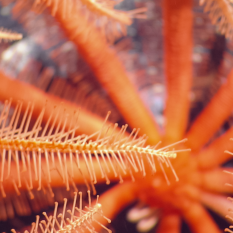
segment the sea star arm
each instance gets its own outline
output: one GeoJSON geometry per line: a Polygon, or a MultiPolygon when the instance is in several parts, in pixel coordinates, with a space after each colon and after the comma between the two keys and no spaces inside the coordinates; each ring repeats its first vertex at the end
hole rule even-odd
{"type": "Polygon", "coordinates": [[[192,81],[192,64],[191,57],[193,45],[192,34],[193,23],[192,4],[193,1],[189,0],[184,1],[182,0],[175,1],[165,0],[163,4],[164,21],[165,47],[166,86],[167,90],[165,115],[166,117],[166,123],[165,127],[166,131],[166,137],[169,143],[182,139],[186,129],[188,120],[190,103],[190,98],[189,98],[192,81]]]}
{"type": "Polygon", "coordinates": [[[228,174],[233,172],[233,168],[226,168],[225,170],[229,172],[228,173],[224,172],[223,173],[223,168],[217,168],[213,170],[211,170],[203,171],[196,176],[193,173],[193,183],[200,186],[201,188],[210,192],[221,193],[233,193],[233,189],[230,185],[232,183],[232,177],[230,174],[228,174]],[[229,185],[225,185],[228,184],[230,184],[229,185]]]}
{"type": "MultiPolygon", "coordinates": [[[[101,84],[107,91],[109,95],[126,121],[133,128],[141,128],[139,135],[147,135],[149,139],[147,144],[156,144],[160,139],[160,133],[157,125],[152,115],[144,105],[135,88],[128,78],[125,70],[121,62],[118,58],[114,49],[110,48],[101,32],[97,30],[93,24],[89,22],[83,12],[72,4],[73,1],[68,1],[63,3],[62,7],[58,7],[57,0],[51,0],[47,6],[49,8],[52,15],[54,14],[54,9],[56,9],[55,17],[62,27],[71,41],[77,46],[79,53],[86,61],[94,73],[101,84]],[[69,9],[68,17],[64,17],[64,8],[69,9]]],[[[19,1],[20,9],[13,9],[16,15],[24,7],[28,10],[28,6],[30,7],[31,2],[19,1]]],[[[144,12],[145,8],[129,11],[130,17],[138,17],[136,15],[144,12]]],[[[17,3],[15,7],[17,8],[17,3]]]]}
{"type": "Polygon", "coordinates": [[[196,202],[190,202],[189,205],[182,209],[182,214],[185,220],[191,229],[193,233],[207,233],[205,232],[219,233],[221,232],[218,227],[217,225],[211,217],[210,215],[200,203],[196,202]]]}
{"type": "MultiPolygon", "coordinates": [[[[55,158],[54,163],[50,163],[50,179],[48,173],[47,164],[45,159],[41,159],[41,165],[43,172],[43,176],[41,176],[41,186],[45,188],[49,187],[53,188],[58,187],[63,187],[65,186],[70,188],[74,184],[86,184],[89,189],[93,188],[92,187],[93,181],[90,180],[90,175],[87,168],[86,163],[84,159],[79,160],[80,169],[74,157],[72,163],[67,155],[66,165],[63,168],[63,172],[65,167],[69,175],[68,186],[63,180],[61,174],[61,168],[59,160],[55,158]],[[50,180],[52,181],[48,182],[49,178],[50,180]],[[71,179],[71,174],[73,176],[71,179]]],[[[29,189],[37,189],[39,186],[39,179],[35,180],[35,170],[33,164],[33,160],[31,157],[31,173],[28,169],[22,172],[23,164],[21,161],[19,165],[21,172],[21,187],[15,186],[13,182],[14,180],[17,186],[19,177],[18,178],[17,166],[15,162],[11,162],[10,171],[10,177],[3,182],[0,188],[2,192],[6,193],[6,195],[10,193],[15,193],[19,194],[21,190],[27,190],[29,186],[33,186],[29,189]]],[[[93,166],[98,184],[106,183],[106,179],[102,177],[98,161],[93,158],[92,160],[93,166]]],[[[115,174],[111,168],[110,171],[106,172],[108,179],[112,182],[119,182],[119,176],[115,176],[115,174]]],[[[5,166],[4,173],[3,177],[7,177],[8,171],[8,162],[5,166]]],[[[130,175],[128,174],[121,174],[121,176],[125,181],[130,175]]],[[[106,162],[107,166],[111,167],[111,165],[107,160],[106,162]]],[[[0,163],[0,167],[2,167],[2,163],[0,163]]]]}
{"type": "Polygon", "coordinates": [[[165,213],[160,220],[158,228],[157,227],[156,233],[179,233],[180,231],[181,220],[179,215],[176,213],[165,213]]]}
{"type": "MultiPolygon", "coordinates": [[[[160,138],[158,128],[152,116],[143,104],[136,90],[128,78],[125,70],[122,64],[116,55],[113,49],[111,49],[105,41],[102,35],[94,28],[92,24],[88,23],[84,16],[82,16],[82,12],[75,11],[70,13],[69,17],[65,18],[64,19],[62,9],[58,8],[57,13],[55,17],[66,33],[69,39],[73,41],[77,47],[79,52],[88,64],[101,84],[107,91],[109,95],[125,119],[129,123],[132,128],[140,128],[140,135],[146,134],[149,139],[148,144],[154,144],[158,142],[160,138]]],[[[51,10],[53,7],[54,1],[51,1],[51,10]]]]}
{"type": "MultiPolygon", "coordinates": [[[[0,100],[4,101],[12,97],[12,105],[16,106],[18,100],[23,101],[26,103],[30,102],[34,103],[34,109],[32,117],[37,118],[45,105],[46,105],[46,111],[44,117],[44,121],[48,120],[55,106],[59,106],[62,102],[66,110],[66,114],[73,115],[75,111],[79,111],[79,107],[77,105],[69,103],[68,101],[59,98],[45,93],[37,88],[29,84],[23,83],[17,80],[12,79],[8,77],[4,74],[0,72],[0,83],[1,81],[0,90],[0,100]]],[[[103,124],[103,119],[88,112],[84,110],[80,110],[80,112],[78,120],[79,128],[77,129],[77,133],[82,134],[90,135],[100,130],[103,124]]],[[[65,115],[60,114],[59,117],[65,118],[65,115]]],[[[24,111],[26,108],[26,104],[22,106],[24,111]]],[[[72,129],[76,126],[76,123],[72,125],[72,129]]]]}
{"type": "Polygon", "coordinates": [[[222,195],[210,193],[209,192],[205,192],[203,191],[200,196],[200,201],[207,207],[218,214],[220,216],[223,218],[225,218],[227,213],[228,213],[229,208],[233,209],[233,205],[231,201],[227,200],[227,197],[222,195]]]}
{"type": "Polygon", "coordinates": [[[232,151],[233,151],[233,142],[229,139],[232,137],[233,133],[233,127],[228,130],[221,136],[214,141],[207,147],[198,154],[195,158],[200,169],[210,169],[218,166],[229,160],[233,156],[228,153],[224,153],[225,150],[232,151]]]}
{"type": "MultiPolygon", "coordinates": [[[[110,219],[114,219],[120,211],[124,209],[124,208],[135,200],[136,200],[137,196],[137,192],[138,188],[135,183],[129,182],[124,182],[123,184],[119,185],[117,185],[107,191],[101,195],[99,199],[99,203],[101,203],[103,212],[106,217],[110,219]]],[[[100,218],[96,220],[100,221],[103,225],[107,223],[102,221],[104,220],[100,218]]],[[[99,226],[94,226],[98,232],[99,229],[97,227],[99,226]]]]}
{"type": "Polygon", "coordinates": [[[206,107],[197,118],[192,125],[192,126],[186,136],[188,139],[188,144],[190,148],[194,151],[196,151],[201,148],[204,144],[208,142],[208,141],[224,122],[227,118],[231,114],[233,105],[233,71],[232,69],[229,75],[228,75],[226,83],[222,85],[220,89],[212,99],[210,103],[206,107]]]}

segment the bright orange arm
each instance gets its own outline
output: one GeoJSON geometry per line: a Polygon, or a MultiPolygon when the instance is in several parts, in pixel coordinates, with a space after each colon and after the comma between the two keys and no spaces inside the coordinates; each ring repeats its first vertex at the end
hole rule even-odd
{"type": "Polygon", "coordinates": [[[166,131],[166,138],[169,143],[182,139],[186,129],[189,115],[190,99],[190,92],[192,81],[192,60],[191,60],[193,44],[192,35],[193,22],[192,5],[193,0],[178,0],[174,1],[168,0],[164,0],[163,7],[164,19],[165,51],[165,59],[167,96],[165,113],[166,119],[166,123],[165,127],[166,131]]]}
{"type": "MultiPolygon", "coordinates": [[[[137,191],[138,189],[135,183],[129,182],[124,182],[123,184],[119,185],[117,185],[107,191],[100,196],[99,203],[101,203],[103,212],[106,217],[112,219],[114,219],[117,215],[121,211],[131,203],[137,198],[137,191]]],[[[97,220],[102,223],[106,225],[106,221],[105,221],[97,216],[97,220]]],[[[97,232],[101,228],[97,225],[95,226],[94,226],[97,232]]]]}
{"type": "MultiPolygon", "coordinates": [[[[54,166],[59,169],[59,173],[54,167],[52,162],[50,160],[50,173],[51,181],[49,184],[48,182],[49,178],[46,160],[43,157],[41,160],[41,166],[42,170],[41,183],[43,188],[48,188],[48,184],[53,188],[55,187],[72,187],[71,177],[72,171],[74,175],[72,179],[75,184],[85,184],[85,180],[87,181],[90,188],[91,188],[90,176],[84,159],[81,158],[79,162],[80,163],[81,173],[77,165],[75,157],[73,155],[73,160],[71,164],[69,156],[67,154],[66,161],[66,165],[65,167],[64,162],[62,162],[63,166],[63,172],[64,170],[66,166],[69,175],[69,186],[63,181],[61,174],[61,167],[58,158],[55,157],[54,166]]],[[[33,161],[33,158],[31,158],[31,173],[29,173],[29,167],[27,166],[27,170],[23,170],[23,166],[22,162],[19,163],[20,173],[20,177],[22,186],[18,188],[18,179],[19,179],[17,171],[17,167],[15,162],[11,162],[10,173],[10,178],[6,179],[8,172],[8,160],[6,163],[4,169],[4,180],[2,183],[4,192],[8,195],[10,193],[17,193],[17,191],[13,184],[13,179],[17,186],[19,192],[22,190],[27,190],[26,184],[30,185],[30,176],[31,178],[34,191],[39,187],[39,181],[35,179],[35,173],[33,161]]],[[[106,183],[106,179],[102,178],[100,169],[97,160],[93,158],[92,160],[95,173],[98,184],[106,183]]],[[[102,161],[100,157],[100,161],[107,174],[108,179],[112,182],[119,182],[119,176],[116,177],[112,169],[111,170],[111,165],[107,160],[106,163],[109,168],[110,168],[110,172],[106,172],[105,165],[102,161]]],[[[131,176],[127,173],[126,175],[122,173],[121,175],[124,181],[131,176]]],[[[91,166],[89,160],[88,162],[89,166],[91,166]]],[[[28,164],[26,159],[26,166],[28,164]]],[[[37,167],[38,165],[38,159],[37,161],[37,167]]],[[[0,167],[3,165],[0,163],[0,167]]]]}
{"type": "MultiPolygon", "coordinates": [[[[65,116],[67,113],[71,117],[74,113],[74,111],[79,111],[79,106],[78,106],[67,101],[51,95],[47,94],[35,87],[29,84],[23,83],[17,80],[9,78],[4,74],[0,72],[0,100],[2,101],[9,100],[11,97],[13,106],[16,106],[18,100],[24,101],[25,103],[22,110],[25,111],[27,103],[31,101],[35,105],[33,113],[34,120],[38,117],[42,109],[46,105],[46,111],[44,116],[44,120],[47,121],[55,105],[56,106],[60,106],[62,102],[65,110],[66,108],[66,114],[62,114],[58,117],[63,117],[65,120],[65,116]]],[[[79,127],[76,132],[82,134],[90,135],[100,130],[103,124],[103,119],[86,111],[82,109],[79,114],[78,123],[79,127]]],[[[71,127],[73,128],[78,125],[74,124],[71,127]]]]}
{"type": "MultiPolygon", "coordinates": [[[[233,205],[231,201],[226,199],[228,198],[227,197],[222,195],[215,194],[207,192],[202,192],[200,196],[200,201],[207,207],[218,214],[220,216],[223,218],[225,218],[228,213],[228,212],[231,207],[232,210],[233,206],[233,205]]],[[[228,220],[229,222],[229,219],[225,219],[228,220]]]]}
{"type": "MultiPolygon", "coordinates": [[[[154,144],[158,142],[160,138],[157,126],[152,116],[143,104],[143,103],[134,87],[127,77],[126,72],[122,64],[115,54],[114,50],[109,47],[104,38],[94,27],[92,24],[88,23],[86,19],[82,14],[82,12],[71,12],[69,16],[64,19],[62,16],[63,15],[62,8],[58,8],[56,16],[55,16],[66,33],[69,39],[73,41],[77,47],[79,52],[88,64],[103,87],[105,88],[124,118],[132,128],[140,128],[140,134],[146,134],[149,138],[148,144],[154,144]]],[[[54,1],[52,1],[51,8],[53,7],[54,1]]]]}
{"type": "Polygon", "coordinates": [[[196,202],[192,202],[188,207],[182,210],[182,213],[185,220],[187,222],[193,233],[207,233],[205,232],[219,233],[221,232],[218,227],[217,225],[211,217],[209,213],[206,211],[202,205],[196,202]]]}
{"type": "Polygon", "coordinates": [[[208,142],[208,141],[224,122],[230,115],[232,111],[233,107],[233,69],[228,76],[227,81],[219,90],[208,105],[202,112],[195,121],[186,136],[188,139],[188,143],[191,149],[196,151],[201,148],[204,144],[208,142]]]}
{"type": "Polygon", "coordinates": [[[174,213],[167,213],[163,215],[161,219],[158,227],[156,231],[156,233],[180,233],[181,221],[180,216],[178,214],[174,213]]]}
{"type": "Polygon", "coordinates": [[[214,141],[207,147],[198,154],[195,158],[197,160],[198,166],[201,169],[210,169],[214,167],[216,167],[222,164],[232,158],[232,155],[228,154],[229,153],[224,153],[225,150],[232,151],[233,151],[233,141],[230,140],[231,137],[233,137],[233,127],[232,127],[221,136],[214,141]]]}
{"type": "Polygon", "coordinates": [[[233,187],[228,185],[226,185],[226,183],[231,184],[233,179],[233,176],[230,174],[223,171],[224,170],[226,170],[232,173],[233,171],[233,169],[231,168],[225,168],[220,167],[212,170],[209,170],[200,172],[198,176],[193,175],[193,183],[200,186],[203,189],[211,192],[220,193],[233,193],[233,187]]]}

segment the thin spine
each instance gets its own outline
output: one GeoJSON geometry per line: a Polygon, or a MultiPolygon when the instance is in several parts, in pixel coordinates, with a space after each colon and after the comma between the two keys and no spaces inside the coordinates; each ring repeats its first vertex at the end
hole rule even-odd
{"type": "Polygon", "coordinates": [[[137,18],[146,19],[146,14],[147,8],[145,7],[129,11],[121,11],[113,8],[118,3],[114,1],[110,1],[111,4],[106,4],[106,1],[101,1],[79,0],[81,1],[73,0],[67,1],[65,0],[61,2],[57,0],[48,0],[43,2],[37,1],[33,4],[33,8],[39,13],[41,8],[44,6],[51,8],[51,15],[56,16],[61,10],[61,17],[64,19],[69,18],[73,14],[77,13],[78,11],[82,11],[82,13],[87,19],[87,20],[96,21],[96,25],[99,29],[105,36],[108,41],[113,42],[117,37],[118,39],[121,35],[126,35],[125,30],[126,26],[132,25],[132,18],[137,18]],[[110,25],[110,27],[107,26],[110,25]]]}
{"type": "Polygon", "coordinates": [[[23,37],[23,35],[19,33],[14,32],[4,28],[0,28],[0,41],[8,42],[13,41],[21,40],[23,37]]]}
{"type": "Polygon", "coordinates": [[[204,7],[204,11],[208,13],[210,18],[211,19],[213,24],[215,24],[218,28],[218,29],[221,34],[225,34],[226,37],[231,39],[233,35],[233,11],[232,2],[228,0],[200,0],[200,5],[203,5],[204,7]]]}
{"type": "MultiPolygon", "coordinates": [[[[67,117],[63,124],[60,119],[58,124],[56,124],[57,117],[62,109],[59,107],[51,127],[45,126],[46,131],[41,128],[41,124],[44,116],[45,108],[43,108],[31,130],[28,130],[33,109],[33,105],[30,105],[31,109],[27,106],[28,117],[23,113],[23,121],[25,125],[21,123],[18,131],[17,127],[19,118],[21,113],[22,103],[18,103],[9,124],[8,130],[0,140],[0,146],[3,150],[2,156],[3,166],[5,163],[5,155],[4,151],[7,150],[14,155],[14,159],[16,163],[18,186],[15,185],[14,179],[12,179],[15,190],[19,193],[18,187],[21,187],[21,174],[24,170],[29,177],[28,187],[32,190],[32,181],[31,156],[33,161],[34,175],[35,181],[38,181],[38,190],[43,188],[42,174],[46,174],[45,181],[45,186],[49,187],[52,182],[50,174],[51,167],[57,171],[68,190],[71,182],[72,184],[72,174],[69,173],[67,165],[68,161],[66,157],[68,153],[70,157],[76,156],[76,163],[83,178],[88,187],[87,180],[80,166],[80,159],[84,160],[87,168],[91,185],[94,190],[94,184],[97,183],[96,166],[93,165],[97,163],[101,172],[101,176],[109,183],[110,181],[103,167],[104,162],[108,173],[111,167],[115,177],[119,177],[120,182],[123,182],[122,174],[127,175],[128,171],[134,180],[131,168],[136,172],[141,172],[145,177],[146,173],[143,157],[147,158],[152,171],[156,171],[153,158],[150,161],[148,156],[160,158],[158,161],[162,167],[161,162],[165,163],[167,167],[172,165],[164,159],[168,157],[172,158],[176,157],[176,151],[167,151],[167,149],[185,141],[185,139],[166,147],[156,150],[148,146],[145,148],[146,136],[135,139],[139,131],[135,129],[131,135],[123,138],[127,125],[123,126],[119,132],[110,136],[102,132],[104,128],[109,129],[106,125],[107,117],[100,131],[96,132],[98,136],[96,141],[92,141],[92,136],[80,136],[74,139],[74,131],[69,126],[69,131],[65,132],[67,117]],[[46,166],[42,167],[42,158],[45,158],[46,166]],[[38,136],[40,131],[42,131],[42,136],[38,136]],[[21,160],[19,160],[19,151],[21,154],[21,160]],[[29,131],[22,130],[24,127],[29,131]],[[131,140],[133,133],[135,133],[132,140],[131,140]],[[66,140],[71,136],[70,141],[66,140]],[[50,166],[51,159],[53,166],[50,166]],[[108,159],[109,166],[105,158],[108,159]],[[55,165],[55,160],[59,162],[55,165]],[[103,158],[100,161],[99,157],[103,158]],[[23,165],[21,168],[21,161],[23,165]]],[[[3,173],[1,174],[2,182],[5,181],[3,173]]],[[[171,167],[174,174],[174,169],[171,167]]]]}
{"type": "MultiPolygon", "coordinates": [[[[83,193],[79,192],[80,197],[79,208],[76,205],[77,197],[77,193],[74,193],[74,199],[73,203],[72,210],[66,210],[67,204],[67,199],[64,199],[63,212],[57,215],[58,204],[56,201],[53,216],[48,216],[46,212],[42,212],[46,219],[40,221],[40,218],[37,214],[36,219],[36,223],[32,223],[32,226],[30,232],[39,233],[39,226],[43,233],[49,232],[51,233],[55,232],[60,233],[65,232],[69,233],[74,232],[79,232],[79,230],[83,231],[86,229],[91,230],[91,232],[95,232],[93,225],[92,227],[93,221],[99,225],[110,233],[112,232],[98,221],[95,219],[95,215],[99,215],[110,223],[112,221],[105,217],[102,212],[101,208],[101,204],[97,202],[92,208],[91,203],[91,198],[89,192],[88,195],[89,206],[85,208],[87,211],[82,208],[82,194],[83,193]],[[65,218],[65,211],[71,215],[71,218],[65,218]],[[79,214],[79,218],[75,213],[75,210],[79,214]],[[58,217],[62,220],[59,222],[58,217]]],[[[10,230],[14,233],[16,232],[14,229],[10,230]]],[[[24,231],[25,233],[29,231],[24,231]]]]}
{"type": "MultiPolygon", "coordinates": [[[[225,216],[225,217],[232,222],[233,222],[233,218],[231,214],[232,214],[232,210],[230,209],[228,209],[228,213],[230,213],[225,216]]],[[[233,228],[233,225],[230,225],[229,228],[225,228],[224,231],[227,232],[232,233],[233,231],[229,229],[232,228],[233,228]]],[[[222,172],[229,174],[229,175],[233,175],[233,173],[229,171],[225,170],[222,172]]],[[[233,155],[233,153],[227,150],[224,152],[231,155],[233,155]]],[[[225,183],[226,186],[228,186],[232,187],[233,185],[229,183],[225,183]]],[[[227,199],[231,201],[233,204],[233,200],[232,197],[228,197],[227,199]]],[[[231,140],[233,140],[232,137],[231,140]]]]}

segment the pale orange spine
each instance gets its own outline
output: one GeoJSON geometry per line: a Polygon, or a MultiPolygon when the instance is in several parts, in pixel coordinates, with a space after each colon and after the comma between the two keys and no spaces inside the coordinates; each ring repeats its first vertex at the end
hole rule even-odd
{"type": "MultiPolygon", "coordinates": [[[[59,106],[62,102],[66,110],[66,114],[70,114],[68,115],[71,116],[80,109],[77,105],[73,104],[54,96],[47,94],[33,86],[29,84],[23,83],[17,80],[7,77],[4,73],[0,73],[0,79],[1,83],[0,88],[0,100],[4,101],[7,99],[12,98],[12,102],[13,106],[16,106],[18,100],[21,100],[27,103],[30,101],[35,105],[33,113],[34,119],[37,118],[42,109],[46,106],[47,111],[45,112],[44,119],[45,121],[48,120],[51,113],[55,106],[59,106]]],[[[94,133],[100,129],[103,123],[103,119],[82,109],[79,115],[78,123],[80,127],[77,129],[77,133],[82,134],[90,135],[94,133]]],[[[27,108],[25,103],[23,106],[23,111],[27,108]]],[[[58,116],[65,118],[65,114],[58,116]]],[[[73,124],[72,127],[76,127],[73,124]]]]}

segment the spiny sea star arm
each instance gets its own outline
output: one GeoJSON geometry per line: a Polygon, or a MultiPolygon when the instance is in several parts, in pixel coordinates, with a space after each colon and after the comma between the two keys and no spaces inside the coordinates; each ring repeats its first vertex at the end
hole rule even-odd
{"type": "Polygon", "coordinates": [[[193,24],[192,3],[194,1],[188,0],[185,1],[181,0],[175,1],[165,0],[163,5],[164,21],[165,47],[165,58],[167,89],[165,116],[166,116],[166,138],[169,143],[180,140],[183,136],[187,127],[188,115],[190,104],[190,98],[189,98],[192,81],[192,64],[191,57],[193,44],[192,33],[193,24]]]}
{"type": "Polygon", "coordinates": [[[231,114],[233,105],[233,69],[227,77],[227,83],[223,84],[217,93],[212,99],[210,103],[207,106],[197,118],[190,129],[186,136],[188,139],[188,144],[190,148],[194,151],[196,151],[201,148],[204,144],[208,142],[208,141],[219,128],[227,118],[231,114]]]}
{"type": "Polygon", "coordinates": [[[179,233],[180,231],[181,220],[179,215],[176,213],[167,213],[163,215],[159,223],[159,225],[156,231],[156,233],[179,233]]]}
{"type": "Polygon", "coordinates": [[[195,158],[200,169],[210,169],[218,166],[229,160],[233,156],[228,153],[224,153],[225,150],[232,151],[233,151],[233,142],[229,139],[232,137],[233,133],[233,127],[232,127],[221,136],[214,141],[207,147],[198,154],[195,158]]]}
{"type": "MultiPolygon", "coordinates": [[[[110,48],[101,35],[94,27],[92,24],[88,23],[84,16],[83,18],[81,11],[72,14],[67,18],[62,18],[62,9],[59,8],[55,17],[59,22],[68,36],[68,38],[74,42],[82,56],[89,65],[99,81],[106,90],[125,119],[132,128],[140,128],[140,135],[146,134],[149,137],[148,144],[156,144],[160,139],[160,135],[156,124],[152,116],[143,104],[143,103],[134,87],[127,77],[126,72],[122,64],[115,54],[114,50],[110,48]]],[[[53,0],[50,7],[53,8],[53,0]]]]}
{"type": "MultiPolygon", "coordinates": [[[[18,189],[26,189],[28,183],[28,187],[41,189],[41,187],[50,187],[65,186],[69,190],[69,186],[79,183],[86,184],[89,190],[92,186],[93,191],[95,190],[94,185],[96,183],[104,183],[108,184],[113,181],[120,181],[121,183],[125,180],[130,179],[134,180],[147,174],[150,178],[150,170],[153,170],[153,164],[142,160],[146,160],[142,154],[141,163],[137,156],[135,155],[138,159],[131,157],[127,154],[122,155],[118,150],[118,157],[111,149],[97,150],[91,151],[87,149],[89,144],[84,148],[76,143],[73,144],[55,143],[40,141],[36,142],[33,140],[14,140],[6,145],[6,140],[3,138],[0,142],[0,146],[3,151],[0,164],[1,170],[0,179],[2,183],[0,187],[1,191],[7,193],[14,190],[18,193],[18,189]],[[19,162],[19,153],[21,153],[22,158],[19,162]],[[14,160],[11,158],[11,154],[15,155],[14,160]],[[10,156],[5,154],[9,152],[10,156]],[[143,166],[145,170],[141,170],[143,166]],[[17,184],[18,188],[13,184],[17,184]]],[[[161,175],[161,170],[157,169],[158,174],[157,177],[161,175]]]]}
{"type": "MultiPolygon", "coordinates": [[[[47,94],[33,86],[10,78],[4,74],[0,72],[0,83],[1,81],[0,90],[0,100],[4,101],[7,99],[12,98],[12,102],[13,106],[16,106],[18,100],[28,102],[34,103],[34,107],[33,116],[36,120],[46,103],[46,111],[44,117],[44,121],[48,120],[55,106],[59,106],[62,102],[66,110],[66,114],[73,115],[75,111],[79,111],[79,107],[77,105],[69,103],[68,101],[60,99],[60,98],[47,94]]],[[[103,124],[103,119],[88,112],[82,109],[80,112],[78,120],[79,127],[76,132],[82,134],[90,135],[100,130],[103,124]]],[[[65,118],[65,113],[58,116],[65,118]]],[[[75,124],[71,126],[73,128],[78,125],[75,124]]],[[[26,109],[26,104],[22,106],[26,109]]]]}
{"type": "Polygon", "coordinates": [[[193,233],[207,233],[205,232],[219,233],[221,232],[217,225],[211,217],[210,215],[205,209],[202,205],[197,202],[190,202],[186,207],[181,210],[182,211],[182,215],[187,223],[191,229],[193,233]]]}
{"type": "MultiPolygon", "coordinates": [[[[30,173],[27,171],[21,172],[22,185],[16,189],[14,186],[12,181],[18,182],[17,164],[14,162],[11,163],[10,172],[10,179],[7,180],[1,183],[6,194],[13,193],[23,190],[27,190],[27,184],[30,184],[32,180],[32,185],[34,189],[38,189],[38,180],[35,179],[35,171],[33,165],[33,161],[31,158],[31,168],[32,172],[30,173]]],[[[60,163],[58,159],[55,159],[54,162],[50,164],[50,176],[51,182],[48,183],[48,175],[47,164],[45,159],[41,159],[41,167],[45,169],[43,169],[43,176],[41,176],[41,185],[47,189],[48,185],[52,188],[58,187],[62,187],[66,186],[61,176],[60,163]],[[59,169],[58,171],[55,167],[59,169]]],[[[91,188],[90,177],[84,159],[80,159],[79,163],[81,169],[79,169],[75,157],[72,162],[70,161],[68,156],[67,158],[66,163],[66,168],[69,173],[73,172],[73,176],[72,181],[76,184],[87,184],[91,188]]],[[[102,178],[101,172],[97,160],[93,158],[92,160],[95,173],[98,184],[105,183],[106,179],[102,178]]],[[[113,171],[111,170],[107,173],[108,179],[112,182],[119,182],[119,176],[116,177],[113,171]]],[[[129,174],[121,174],[123,179],[127,179],[129,176],[129,174]]],[[[4,171],[4,177],[6,177],[8,170],[7,165],[4,171]]],[[[22,162],[20,162],[19,165],[20,168],[24,168],[22,162]]],[[[72,187],[71,179],[69,179],[69,186],[72,187]]],[[[106,160],[106,163],[110,168],[111,164],[106,160]]],[[[2,167],[2,163],[0,163],[0,167],[2,167]]]]}

